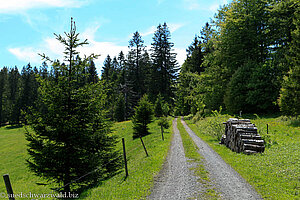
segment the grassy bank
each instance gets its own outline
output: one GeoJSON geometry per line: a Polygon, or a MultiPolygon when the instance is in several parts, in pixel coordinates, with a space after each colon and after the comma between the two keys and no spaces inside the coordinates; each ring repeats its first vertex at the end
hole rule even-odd
{"type": "MultiPolygon", "coordinates": [[[[218,133],[213,133],[214,128],[211,124],[217,124],[229,116],[219,116],[204,118],[192,124],[192,120],[186,120],[192,130],[205,141],[229,164],[237,171],[266,199],[300,199],[299,193],[300,187],[300,132],[299,123],[295,122],[283,117],[267,117],[247,116],[251,118],[251,122],[257,125],[260,134],[266,140],[266,148],[265,153],[253,155],[247,155],[234,153],[223,145],[219,145],[219,140],[217,140],[218,133]],[[266,125],[267,123],[269,126],[269,133],[267,134],[266,125]]],[[[214,129],[218,132],[218,126],[214,129]]]]}
{"type": "MultiPolygon", "coordinates": [[[[132,140],[132,123],[129,121],[126,122],[116,123],[113,128],[113,134],[118,136],[118,141],[117,147],[121,152],[122,148],[121,138],[125,138],[128,162],[129,176],[125,180],[125,174],[122,168],[119,174],[96,187],[85,192],[81,195],[81,199],[141,199],[148,195],[153,184],[153,178],[159,171],[166,157],[172,133],[171,127],[165,131],[165,141],[162,141],[161,137],[160,128],[157,124],[157,121],[150,124],[150,130],[151,134],[143,138],[149,154],[147,158],[144,151],[140,139],[132,140]]],[[[9,173],[13,189],[15,194],[29,194],[30,192],[33,194],[51,194],[51,191],[48,186],[37,185],[36,183],[46,182],[37,177],[26,168],[25,159],[28,157],[26,149],[27,142],[24,135],[24,128],[17,128],[5,127],[0,129],[0,169],[1,175],[9,173]]],[[[6,195],[6,191],[3,179],[0,183],[0,193],[4,192],[6,195]]]]}
{"type": "MultiPolygon", "coordinates": [[[[104,182],[97,187],[89,190],[84,193],[85,199],[145,199],[146,196],[150,194],[150,190],[153,185],[154,178],[160,170],[167,154],[169,147],[172,133],[171,120],[169,120],[170,128],[164,133],[165,140],[162,142],[160,128],[157,124],[157,121],[150,124],[150,130],[151,134],[143,138],[146,147],[149,155],[147,158],[142,145],[140,139],[132,140],[132,122],[127,122],[117,123],[114,128],[115,129],[115,133],[120,138],[124,137],[125,139],[128,163],[129,176],[125,179],[125,174],[123,172],[112,178],[104,182]]],[[[119,143],[118,148],[122,149],[121,143],[119,143]]]]}

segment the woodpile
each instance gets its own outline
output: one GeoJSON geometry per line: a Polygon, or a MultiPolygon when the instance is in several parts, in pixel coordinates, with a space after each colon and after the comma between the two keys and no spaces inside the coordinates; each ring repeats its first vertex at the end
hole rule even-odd
{"type": "Polygon", "coordinates": [[[255,125],[251,123],[249,119],[241,119],[231,118],[226,122],[224,122],[225,126],[225,134],[223,135],[220,143],[225,145],[233,151],[238,153],[242,152],[246,154],[248,154],[259,153],[264,152],[265,147],[264,145],[264,141],[258,133],[257,131],[257,127],[255,127],[255,125]]]}

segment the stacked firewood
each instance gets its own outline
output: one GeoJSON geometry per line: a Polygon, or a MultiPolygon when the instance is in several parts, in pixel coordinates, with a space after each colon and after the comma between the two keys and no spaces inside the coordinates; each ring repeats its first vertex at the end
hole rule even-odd
{"type": "Polygon", "coordinates": [[[251,123],[249,119],[241,119],[231,118],[226,122],[223,123],[226,125],[225,129],[225,133],[222,137],[221,142],[221,144],[224,144],[233,151],[238,153],[242,152],[246,154],[248,154],[259,153],[264,152],[265,147],[264,145],[264,141],[258,133],[257,131],[257,127],[255,127],[255,125],[251,123]]]}

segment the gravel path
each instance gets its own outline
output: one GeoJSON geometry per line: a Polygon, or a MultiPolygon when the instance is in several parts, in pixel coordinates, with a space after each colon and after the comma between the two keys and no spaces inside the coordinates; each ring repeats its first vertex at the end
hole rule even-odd
{"type": "Polygon", "coordinates": [[[262,199],[250,185],[236,172],[233,168],[223,161],[223,159],[193,132],[181,118],[181,121],[185,128],[188,133],[195,143],[199,148],[199,153],[202,154],[205,160],[205,165],[206,169],[209,173],[211,179],[216,186],[217,189],[221,194],[222,199],[235,200],[247,200],[262,199]]]}
{"type": "Polygon", "coordinates": [[[171,200],[188,199],[194,195],[196,190],[200,190],[199,186],[197,182],[197,179],[189,168],[191,167],[187,160],[185,156],[184,150],[181,137],[178,129],[177,128],[177,119],[173,119],[173,129],[174,133],[170,149],[163,168],[157,178],[153,187],[151,195],[147,198],[155,200],[171,200]]]}

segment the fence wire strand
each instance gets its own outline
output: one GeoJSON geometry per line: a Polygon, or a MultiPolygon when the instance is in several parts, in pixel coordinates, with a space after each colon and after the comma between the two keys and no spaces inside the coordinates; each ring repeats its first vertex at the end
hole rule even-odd
{"type": "MultiPolygon", "coordinates": [[[[62,186],[58,188],[54,188],[53,187],[52,192],[55,191],[59,191],[61,189],[66,187],[67,186],[71,185],[71,184],[76,182],[85,177],[93,173],[94,173],[100,169],[106,166],[112,162],[122,157],[123,157],[123,155],[119,155],[119,156],[111,160],[103,165],[102,165],[99,167],[81,176],[62,186]]],[[[126,152],[126,154],[129,154],[135,150],[139,148],[142,148],[138,146],[138,147],[135,148],[130,150],[131,151],[126,152]]]]}

